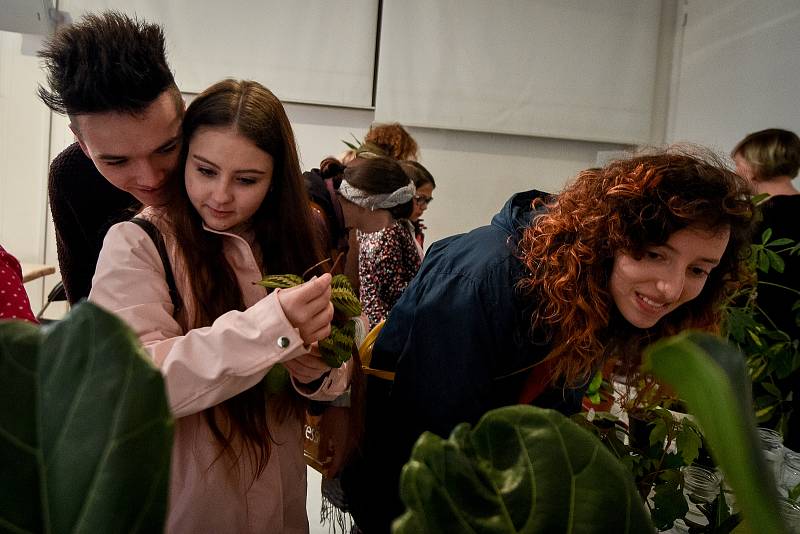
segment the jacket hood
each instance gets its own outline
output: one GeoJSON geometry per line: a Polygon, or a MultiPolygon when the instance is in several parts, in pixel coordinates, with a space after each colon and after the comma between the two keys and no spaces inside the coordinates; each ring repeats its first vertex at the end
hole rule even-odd
{"type": "Polygon", "coordinates": [[[507,201],[503,207],[492,219],[491,224],[502,229],[506,233],[517,237],[521,237],[522,231],[529,226],[534,213],[534,211],[531,205],[534,199],[541,198],[546,201],[551,195],[547,193],[537,190],[528,190],[530,191],[520,192],[515,194],[507,201]]]}

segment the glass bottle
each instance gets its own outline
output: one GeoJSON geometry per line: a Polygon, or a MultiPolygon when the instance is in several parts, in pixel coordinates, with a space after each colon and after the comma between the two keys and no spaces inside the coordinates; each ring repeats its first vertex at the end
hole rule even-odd
{"type": "Polygon", "coordinates": [[[779,484],[787,496],[789,492],[800,483],[800,454],[785,447],[781,475],[779,480],[779,484]]]}
{"type": "Polygon", "coordinates": [[[771,429],[758,427],[758,432],[761,442],[762,450],[769,468],[771,468],[776,484],[780,485],[784,448],[782,443],[783,439],[780,433],[771,429]]]}
{"type": "Polygon", "coordinates": [[[788,534],[800,534],[800,503],[784,498],[780,502],[780,512],[785,524],[788,528],[788,534]]]}
{"type": "MultiPolygon", "coordinates": [[[[719,495],[721,478],[717,472],[698,466],[691,465],[682,470],[684,496],[687,500],[688,508],[685,519],[697,525],[708,526],[708,520],[698,506],[710,504],[719,495]]],[[[676,531],[681,532],[688,532],[688,526],[682,518],[675,522],[676,531]]]]}

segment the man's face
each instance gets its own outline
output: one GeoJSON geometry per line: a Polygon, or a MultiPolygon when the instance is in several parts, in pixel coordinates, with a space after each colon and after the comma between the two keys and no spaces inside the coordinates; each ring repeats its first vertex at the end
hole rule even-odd
{"type": "Polygon", "coordinates": [[[169,89],[163,93],[140,114],[134,115],[126,113],[111,112],[88,114],[75,116],[71,126],[83,151],[94,163],[100,173],[114,186],[131,194],[144,205],[158,205],[164,200],[165,186],[170,173],[177,167],[180,149],[180,129],[182,114],[173,94],[169,89]]]}

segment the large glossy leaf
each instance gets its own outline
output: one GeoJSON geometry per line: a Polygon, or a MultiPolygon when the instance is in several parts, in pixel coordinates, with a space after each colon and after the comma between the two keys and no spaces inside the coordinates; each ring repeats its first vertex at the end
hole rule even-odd
{"type": "Polygon", "coordinates": [[[161,376],[142,352],[134,335],[118,318],[87,302],[74,308],[66,318],[45,329],[18,322],[0,323],[0,508],[0,530],[13,532],[80,533],[119,532],[162,532],[166,509],[173,425],[161,376]]]}
{"type": "Polygon", "coordinates": [[[529,406],[511,406],[488,412],[472,430],[468,424],[459,425],[447,441],[431,433],[424,433],[415,445],[411,459],[402,470],[401,495],[408,511],[392,525],[394,532],[399,534],[438,533],[621,533],[638,533],[654,531],[628,472],[594,436],[557,412],[529,406]]]}
{"type": "Polygon", "coordinates": [[[744,357],[735,347],[712,335],[696,332],[686,332],[654,344],[645,351],[644,368],[671,385],[686,402],[690,412],[695,416],[712,451],[713,456],[733,490],[745,521],[750,525],[752,531],[767,534],[785,532],[779,514],[776,484],[761,452],[761,444],[757,435],[751,399],[751,383],[747,374],[744,357]]]}

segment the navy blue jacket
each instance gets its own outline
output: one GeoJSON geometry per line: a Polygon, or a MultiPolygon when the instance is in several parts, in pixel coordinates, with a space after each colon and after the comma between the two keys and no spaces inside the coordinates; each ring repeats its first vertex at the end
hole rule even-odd
{"type": "MultiPolygon", "coordinates": [[[[528,272],[517,257],[516,246],[532,219],[531,201],[547,194],[534,190],[514,195],[488,225],[438,242],[431,246],[419,271],[391,312],[374,348],[371,367],[397,372],[393,383],[370,376],[367,381],[365,437],[361,455],[343,474],[342,480],[356,523],[367,534],[389,531],[390,521],[403,512],[398,493],[400,470],[409,457],[414,443],[423,431],[431,431],[445,438],[461,422],[475,423],[488,410],[516,403],[529,371],[520,371],[543,359],[550,351],[545,337],[531,334],[530,302],[516,290],[516,283],[528,272]]],[[[579,410],[582,391],[551,387],[536,399],[535,404],[571,414],[579,410]]]]}

